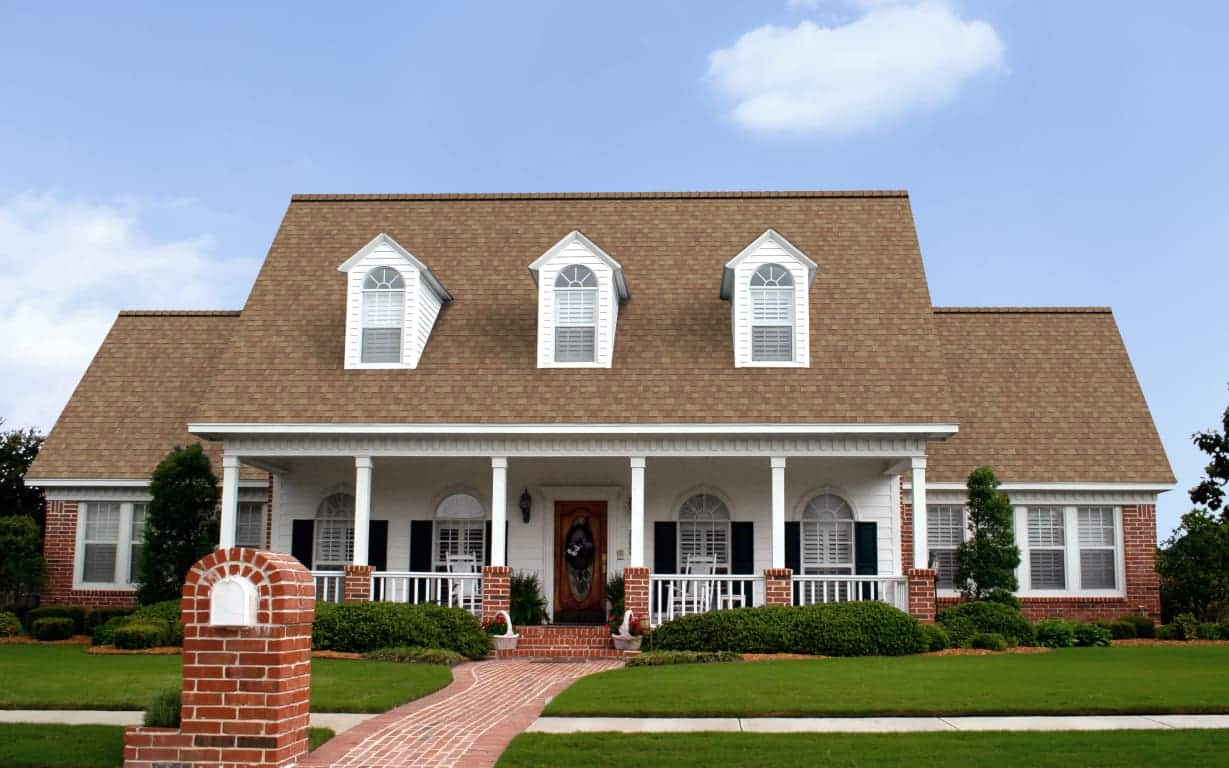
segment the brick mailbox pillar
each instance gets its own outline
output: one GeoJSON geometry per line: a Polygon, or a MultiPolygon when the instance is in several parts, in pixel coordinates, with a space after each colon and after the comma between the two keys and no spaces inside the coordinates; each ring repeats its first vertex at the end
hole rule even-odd
{"type": "Polygon", "coordinates": [[[510,611],[510,586],[512,571],[511,567],[503,566],[484,566],[482,570],[482,616],[484,621],[493,620],[500,611],[510,611]]]}
{"type": "Polygon", "coordinates": [[[936,581],[937,571],[933,569],[911,569],[907,571],[908,589],[908,609],[910,614],[920,621],[934,622],[936,614],[936,581]]]}
{"type": "Polygon", "coordinates": [[[366,602],[372,600],[372,578],[375,568],[370,565],[351,565],[344,565],[343,586],[343,601],[357,601],[366,602]]]}
{"type": "Polygon", "coordinates": [[[631,610],[636,618],[641,622],[642,626],[648,623],[650,611],[650,570],[646,567],[628,567],[623,570],[624,582],[624,610],[631,610]]]}
{"type": "Polygon", "coordinates": [[[234,547],[209,554],[191,568],[183,590],[182,619],[184,624],[182,710],[180,729],[132,727],[125,732],[124,768],[228,768],[235,766],[278,768],[294,764],[308,752],[311,632],[314,615],[314,585],[310,573],[290,555],[234,547]]]}
{"type": "Polygon", "coordinates": [[[792,580],[792,570],[788,568],[772,568],[764,570],[765,590],[765,605],[789,606],[793,603],[792,580]]]}

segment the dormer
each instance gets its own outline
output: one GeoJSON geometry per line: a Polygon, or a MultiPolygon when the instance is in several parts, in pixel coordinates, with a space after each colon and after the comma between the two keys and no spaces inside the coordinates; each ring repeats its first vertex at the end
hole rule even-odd
{"type": "Polygon", "coordinates": [[[538,289],[538,368],[587,367],[607,368],[611,366],[619,305],[628,299],[627,286],[621,265],[579,231],[572,231],[528,266],[538,289]]]}
{"type": "Polygon", "coordinates": [[[344,365],[346,369],[379,369],[416,368],[442,305],[452,300],[451,295],[426,265],[387,234],[381,233],[341,265],[339,271],[346,274],[347,287],[344,365]]]}
{"type": "Polygon", "coordinates": [[[720,297],[731,302],[731,326],[736,367],[809,367],[809,290],[817,271],[817,264],[773,229],[769,229],[725,265],[720,297]]]}

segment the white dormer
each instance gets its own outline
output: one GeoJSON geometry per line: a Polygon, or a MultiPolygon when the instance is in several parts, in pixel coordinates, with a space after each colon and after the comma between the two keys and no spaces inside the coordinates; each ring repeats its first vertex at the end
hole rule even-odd
{"type": "Polygon", "coordinates": [[[721,298],[731,301],[733,343],[736,367],[809,367],[809,289],[817,271],[817,264],[777,232],[769,229],[725,265],[721,288],[721,298]]]}
{"type": "Polygon", "coordinates": [[[611,367],[619,304],[629,297],[621,265],[579,231],[572,231],[528,267],[538,287],[538,367],[611,367]]]}
{"type": "Polygon", "coordinates": [[[416,368],[442,305],[453,298],[427,266],[388,235],[381,233],[337,268],[347,275],[346,331],[344,360],[346,369],[379,369],[416,368]]]}

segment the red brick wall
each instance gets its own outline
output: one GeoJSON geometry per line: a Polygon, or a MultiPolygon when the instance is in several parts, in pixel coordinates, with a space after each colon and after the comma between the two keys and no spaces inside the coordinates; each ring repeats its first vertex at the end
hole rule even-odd
{"type": "Polygon", "coordinates": [[[631,610],[636,618],[644,625],[648,624],[650,611],[650,570],[646,567],[628,567],[623,570],[624,582],[624,610],[631,610]]]}
{"type": "Polygon", "coordinates": [[[506,566],[484,566],[482,581],[482,608],[484,621],[493,620],[500,611],[510,611],[510,584],[512,569],[506,566]]]}
{"type": "Polygon", "coordinates": [[[792,570],[788,568],[770,568],[764,570],[765,588],[765,605],[789,606],[793,603],[792,582],[792,570]]]}
{"type": "Polygon", "coordinates": [[[46,502],[46,526],[44,542],[44,554],[48,578],[47,588],[41,594],[42,605],[82,605],[90,607],[115,606],[130,606],[136,604],[135,591],[74,590],[73,584],[76,550],[76,542],[79,505],[77,501],[50,501],[46,502]]]}
{"type": "Polygon", "coordinates": [[[937,572],[932,569],[915,569],[911,568],[906,571],[908,587],[908,600],[909,614],[920,621],[933,621],[937,610],[936,591],[935,583],[937,572]]]}
{"type": "Polygon", "coordinates": [[[372,575],[375,569],[370,565],[364,565],[346,564],[343,569],[343,600],[367,602],[371,600],[372,575]]]}

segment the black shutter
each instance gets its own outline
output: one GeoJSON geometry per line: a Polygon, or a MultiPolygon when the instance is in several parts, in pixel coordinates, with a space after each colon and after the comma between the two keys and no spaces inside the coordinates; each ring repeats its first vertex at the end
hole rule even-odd
{"type": "MultiPolygon", "coordinates": [[[[800,521],[786,521],[785,526],[785,563],[787,568],[791,569],[793,574],[801,574],[802,570],[801,563],[801,534],[800,521]]],[[[792,580],[793,604],[798,605],[802,583],[796,580],[792,580]]]]}
{"type": "Polygon", "coordinates": [[[292,524],[292,531],[291,554],[310,571],[313,565],[314,531],[314,520],[294,520],[292,524]]]}
{"type": "MultiPolygon", "coordinates": [[[[877,524],[873,522],[857,522],[855,526],[854,548],[855,570],[855,575],[877,575],[878,569],[877,540],[877,524]]],[[[863,584],[862,589],[862,599],[878,599],[878,594],[874,584],[863,584]]]]}
{"type": "Polygon", "coordinates": [[[484,551],[482,565],[491,565],[492,539],[492,521],[488,519],[485,523],[484,546],[484,551]]]}
{"type": "Polygon", "coordinates": [[[653,572],[660,574],[677,574],[677,524],[672,521],[655,521],[654,526],[654,561],[653,572]]]}
{"type": "Polygon", "coordinates": [[[432,555],[433,521],[429,520],[413,520],[410,525],[410,570],[417,572],[430,572],[432,568],[432,555]]]}
{"type": "MultiPolygon", "coordinates": [[[[754,523],[750,521],[737,521],[731,523],[731,574],[754,574],[754,523]]],[[[753,606],[752,582],[748,581],[743,583],[743,606],[753,606]]]]}
{"type": "Polygon", "coordinates": [[[389,523],[385,520],[372,520],[369,524],[369,549],[368,564],[374,567],[376,571],[387,571],[388,539],[389,523]]]}

